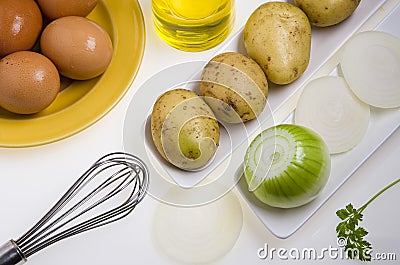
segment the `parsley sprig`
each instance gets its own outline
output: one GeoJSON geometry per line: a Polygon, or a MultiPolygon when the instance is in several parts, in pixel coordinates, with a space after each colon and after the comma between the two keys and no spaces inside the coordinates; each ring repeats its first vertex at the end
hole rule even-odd
{"type": "Polygon", "coordinates": [[[376,194],[368,201],[361,207],[357,209],[350,203],[344,208],[337,211],[336,214],[342,221],[337,225],[336,230],[338,238],[344,243],[343,245],[348,258],[353,259],[357,258],[363,261],[371,261],[371,255],[372,247],[371,243],[364,239],[364,238],[369,232],[358,224],[363,220],[363,215],[362,213],[367,207],[372,202],[383,193],[390,188],[400,182],[400,178],[396,180],[381,190],[376,194]]]}

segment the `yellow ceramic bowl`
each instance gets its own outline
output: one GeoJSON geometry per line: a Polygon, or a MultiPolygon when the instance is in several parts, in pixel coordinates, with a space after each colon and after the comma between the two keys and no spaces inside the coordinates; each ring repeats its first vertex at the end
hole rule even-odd
{"type": "Polygon", "coordinates": [[[114,48],[113,58],[108,68],[104,74],[97,78],[85,81],[62,82],[62,87],[66,87],[59,94],[54,102],[46,109],[38,114],[30,115],[19,115],[10,113],[0,108],[0,147],[23,147],[40,145],[56,141],[72,135],[86,128],[96,122],[111,110],[119,101],[129,88],[135,77],[141,64],[145,43],[145,33],[143,17],[139,3],[135,0],[100,0],[95,8],[88,17],[98,23],[110,34],[114,48]]]}

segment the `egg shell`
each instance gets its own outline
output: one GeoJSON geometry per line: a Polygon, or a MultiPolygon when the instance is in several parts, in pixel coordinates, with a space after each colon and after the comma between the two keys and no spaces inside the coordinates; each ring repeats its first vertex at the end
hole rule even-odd
{"type": "Polygon", "coordinates": [[[70,16],[57,19],[47,25],[42,34],[40,41],[40,45],[42,53],[53,61],[60,73],[66,77],[77,80],[87,80],[101,75],[107,68],[112,59],[113,49],[111,38],[103,28],[92,20],[83,17],[75,16],[70,16]]]}
{"type": "Polygon", "coordinates": [[[54,64],[47,58],[39,53],[28,51],[19,51],[6,56],[0,60],[0,106],[9,111],[20,114],[31,114],[36,113],[44,109],[50,105],[56,97],[60,87],[60,81],[59,74],[54,64]]]}
{"type": "Polygon", "coordinates": [[[24,50],[30,50],[34,45],[41,31],[43,22],[40,10],[36,3],[32,0],[0,0],[0,58],[14,52],[24,50]]]}
{"type": "Polygon", "coordinates": [[[38,3],[43,13],[48,19],[53,20],[61,17],[68,16],[80,16],[85,17],[94,9],[97,4],[97,0],[67,0],[69,1],[63,0],[37,0],[38,3]]]}

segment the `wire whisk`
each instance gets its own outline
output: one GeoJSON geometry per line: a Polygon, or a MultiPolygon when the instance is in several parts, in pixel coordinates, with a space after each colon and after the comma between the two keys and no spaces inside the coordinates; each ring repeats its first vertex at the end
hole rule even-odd
{"type": "Polygon", "coordinates": [[[149,174],[146,165],[137,157],[127,153],[115,152],[104,156],[94,163],[70,188],[52,208],[28,231],[17,240],[10,240],[0,247],[0,265],[10,265],[23,264],[30,256],[47,247],[61,240],[75,235],[116,221],[128,215],[145,196],[149,185],[149,174]]]}

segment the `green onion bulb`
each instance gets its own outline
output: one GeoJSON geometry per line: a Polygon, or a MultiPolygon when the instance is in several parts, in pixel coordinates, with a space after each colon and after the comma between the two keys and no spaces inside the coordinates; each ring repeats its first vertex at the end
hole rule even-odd
{"type": "Polygon", "coordinates": [[[258,135],[252,142],[247,150],[244,161],[244,173],[249,189],[259,200],[268,205],[281,208],[289,208],[301,206],[313,200],[321,191],[326,184],[330,173],[331,162],[328,147],[319,135],[310,129],[302,126],[291,124],[282,124],[267,129],[258,135]]]}

